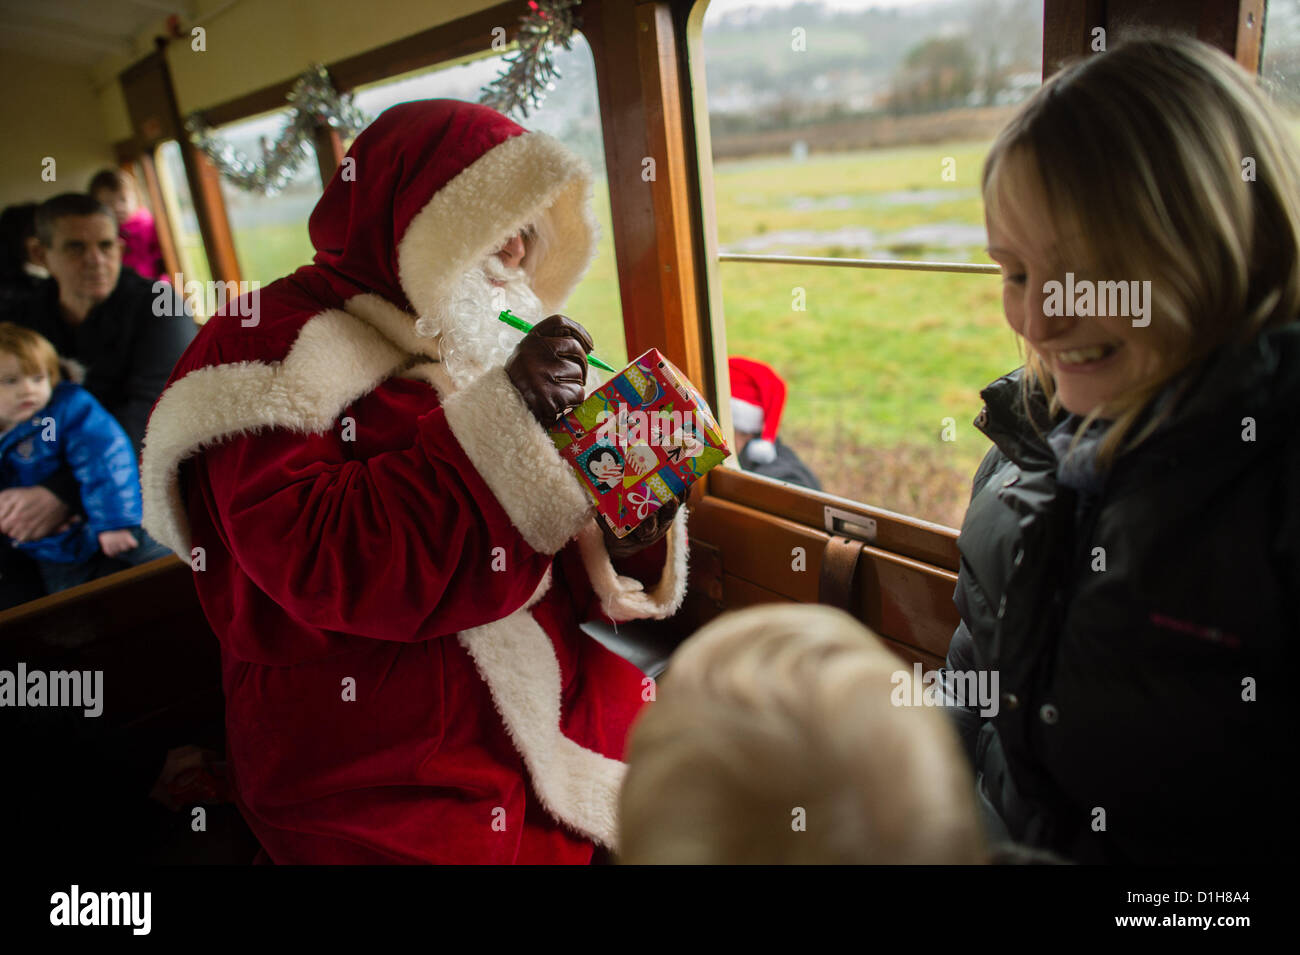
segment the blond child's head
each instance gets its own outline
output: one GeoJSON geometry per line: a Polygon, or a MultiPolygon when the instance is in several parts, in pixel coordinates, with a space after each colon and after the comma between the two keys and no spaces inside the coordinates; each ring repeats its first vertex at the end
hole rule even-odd
{"type": "Polygon", "coordinates": [[[620,797],[620,860],[627,863],[977,863],[985,859],[976,817],[971,775],[942,709],[893,706],[894,674],[909,669],[866,628],[841,611],[814,605],[765,605],[722,616],[688,639],[672,658],[668,672],[630,734],[627,775],[620,797]]]}
{"type": "Polygon", "coordinates": [[[1125,43],[1069,65],[1048,79],[997,138],[985,162],[983,187],[991,255],[1004,267],[1004,312],[1026,347],[1026,396],[1040,385],[1054,408],[1113,422],[1101,447],[1103,464],[1151,433],[1163,417],[1143,412],[1166,386],[1226,343],[1246,343],[1262,332],[1298,319],[1300,299],[1300,150],[1252,76],[1215,48],[1188,38],[1152,38],[1125,43]],[[1048,283],[1066,284],[1067,272],[1091,286],[1093,316],[1061,314],[1068,291],[1053,305],[1048,283]],[[1107,311],[1116,304],[1121,314],[1099,316],[1104,290],[1107,311]],[[1139,314],[1134,292],[1143,297],[1144,314],[1139,314]]]}
{"type": "Polygon", "coordinates": [[[60,381],[60,371],[57,354],[52,344],[38,333],[10,322],[0,322],[0,429],[7,431],[18,422],[40,410],[48,403],[53,388],[60,381]]]}

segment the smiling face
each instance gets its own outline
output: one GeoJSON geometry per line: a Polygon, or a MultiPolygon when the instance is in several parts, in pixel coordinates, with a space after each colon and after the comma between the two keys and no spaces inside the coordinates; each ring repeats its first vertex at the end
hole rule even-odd
{"type": "Polygon", "coordinates": [[[35,414],[49,402],[52,390],[49,378],[43,370],[26,371],[22,368],[18,356],[0,351],[0,428],[7,431],[19,422],[35,414]]]}
{"type": "Polygon", "coordinates": [[[1062,407],[1082,417],[1096,411],[1104,418],[1106,405],[1151,380],[1161,369],[1162,354],[1151,327],[1135,327],[1129,317],[1045,315],[1046,282],[1066,283],[1066,272],[1074,272],[1075,280],[1126,281],[1151,277],[1135,275],[1099,275],[1085,262],[1067,260],[1036,178],[1016,174],[1015,162],[998,177],[999,201],[985,206],[990,255],[1003,269],[1003,311],[1010,326],[1040,360],[1042,369],[1052,377],[1062,407]]]}

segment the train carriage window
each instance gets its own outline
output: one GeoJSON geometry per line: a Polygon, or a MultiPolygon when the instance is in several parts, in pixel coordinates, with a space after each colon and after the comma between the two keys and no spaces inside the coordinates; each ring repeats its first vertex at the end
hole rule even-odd
{"type": "MultiPolygon", "coordinates": [[[[155,154],[155,165],[164,202],[170,222],[184,280],[205,283],[211,280],[211,272],[185,170],[180,147],[176,141],[168,141],[158,147],[155,154]]],[[[192,301],[197,321],[204,322],[208,316],[204,314],[204,296],[198,296],[192,301]]]]}
{"type": "MultiPolygon", "coordinates": [[[[566,313],[589,329],[596,343],[595,353],[621,368],[627,358],[618,278],[614,253],[604,150],[593,56],[584,36],[575,33],[569,50],[554,49],[553,60],[562,80],[538,109],[530,109],[527,117],[513,116],[524,127],[553,135],[588,162],[594,171],[593,206],[600,230],[596,255],[587,273],[564,307],[566,313]]],[[[450,98],[479,101],[483,89],[503,70],[509,50],[496,55],[472,57],[357,88],[355,103],[372,118],[396,103],[428,98],[450,98]]]]}
{"type": "Polygon", "coordinates": [[[823,0],[791,6],[778,0],[701,0],[707,3],[699,45],[704,58],[714,203],[718,269],[727,352],[764,361],[786,379],[789,391],[779,433],[831,493],[946,525],[961,526],[973,474],[989,443],[973,426],[982,386],[1023,362],[1002,314],[998,271],[982,249],[986,242],[979,185],[983,157],[997,132],[1041,82],[1042,4],[1029,0],[965,0],[925,5],[889,0],[823,0]]]}
{"type": "MultiPolygon", "coordinates": [[[[310,262],[314,254],[308,234],[307,224],[311,212],[322,193],[319,168],[314,152],[306,152],[284,189],[270,195],[245,190],[221,176],[220,183],[239,266],[241,280],[259,283],[264,286],[310,262]]],[[[264,146],[274,142],[289,117],[289,110],[283,110],[219,127],[216,131],[221,140],[248,157],[262,156],[264,146]]]]}
{"type": "Polygon", "coordinates": [[[1260,66],[1261,82],[1276,104],[1289,115],[1291,131],[1300,144],[1300,0],[1269,0],[1265,14],[1260,66]]]}

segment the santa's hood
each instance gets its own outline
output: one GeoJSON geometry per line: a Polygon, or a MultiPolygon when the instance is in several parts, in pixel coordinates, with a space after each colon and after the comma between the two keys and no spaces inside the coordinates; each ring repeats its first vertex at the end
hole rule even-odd
{"type": "MultiPolygon", "coordinates": [[[[416,316],[436,317],[438,307],[467,270],[483,261],[523,225],[537,224],[547,247],[531,270],[530,284],[548,313],[559,309],[590,263],[597,231],[589,200],[592,178],[589,166],[552,137],[524,129],[491,108],[452,100],[428,100],[395,105],[359,134],[312,213],[308,227],[316,252],[314,263],[267,287],[246,303],[259,313],[251,320],[223,308],[207,322],[179,360],[153,410],[145,438],[142,464],[145,522],[158,539],[183,556],[190,552],[189,528],[178,477],[182,462],[214,442],[267,427],[310,433],[327,431],[343,409],[395,374],[429,380],[444,402],[455,388],[439,363],[438,342],[415,332],[416,316]]],[[[557,475],[567,471],[550,441],[527,418],[525,430],[557,475]]],[[[547,528],[533,539],[558,547],[575,529],[554,520],[536,520],[547,528]]],[[[576,489],[574,500],[584,508],[590,503],[576,489]]]]}
{"type": "Polygon", "coordinates": [[[387,110],[358,136],[309,218],[309,232],[317,265],[323,267],[344,300],[359,292],[375,293],[404,311],[431,317],[453,282],[500,247],[503,241],[526,225],[542,221],[549,245],[530,282],[547,312],[557,311],[570,294],[594,256],[597,226],[589,202],[593,174],[585,162],[549,135],[529,131],[487,106],[452,100],[428,100],[400,104],[387,110]]]}

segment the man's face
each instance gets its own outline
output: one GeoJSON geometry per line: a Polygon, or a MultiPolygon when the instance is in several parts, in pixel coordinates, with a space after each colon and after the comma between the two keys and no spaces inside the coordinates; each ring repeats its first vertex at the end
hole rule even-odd
{"type": "Polygon", "coordinates": [[[496,256],[504,265],[510,268],[517,268],[523,260],[526,251],[523,231],[510,238],[502,248],[496,252],[496,256]]]}
{"type": "MultiPolygon", "coordinates": [[[[516,269],[520,267],[532,247],[537,235],[535,226],[530,224],[508,239],[492,256],[499,263],[509,269],[516,269]]],[[[500,276],[495,276],[489,273],[489,277],[493,285],[499,286],[505,284],[500,276]]]]}
{"type": "Polygon", "coordinates": [[[58,283],[62,297],[80,299],[96,305],[108,297],[116,285],[120,274],[122,250],[115,221],[103,215],[94,214],[86,216],[65,216],[55,221],[52,246],[42,248],[44,264],[58,283]]]}

